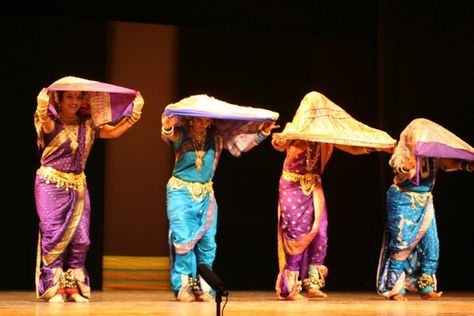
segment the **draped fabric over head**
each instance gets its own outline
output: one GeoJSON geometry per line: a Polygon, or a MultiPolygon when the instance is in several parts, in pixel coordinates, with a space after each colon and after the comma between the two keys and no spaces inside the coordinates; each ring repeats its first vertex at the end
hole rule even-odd
{"type": "Polygon", "coordinates": [[[411,158],[416,158],[417,162],[417,170],[416,175],[419,174],[418,170],[420,157],[444,158],[474,161],[474,148],[454,134],[440,125],[434,122],[424,118],[416,118],[400,133],[400,139],[389,162],[390,166],[395,167],[407,161],[411,158]]]}
{"type": "MultiPolygon", "coordinates": [[[[104,124],[115,124],[125,116],[129,116],[131,113],[136,92],[135,90],[130,89],[119,86],[101,82],[89,80],[77,77],[67,76],[56,81],[47,88],[48,92],[63,91],[81,91],[86,92],[86,96],[85,100],[89,103],[85,110],[90,113],[95,126],[100,126],[104,124]]],[[[54,105],[50,104],[50,110],[53,115],[58,115],[54,105]]]]}
{"type": "Polygon", "coordinates": [[[317,142],[380,149],[389,149],[395,146],[396,140],[392,139],[386,132],[370,127],[354,119],[347,112],[320,93],[314,91],[305,95],[291,123],[287,123],[285,129],[280,133],[273,133],[273,139],[286,142],[296,139],[317,142]]]}
{"type": "Polygon", "coordinates": [[[164,114],[168,116],[176,116],[178,119],[176,126],[182,126],[186,125],[190,117],[198,117],[211,118],[218,134],[222,136],[224,147],[228,149],[234,156],[239,156],[242,149],[247,147],[249,143],[254,141],[256,135],[259,131],[261,124],[265,122],[274,122],[279,118],[279,113],[261,108],[231,104],[203,94],[190,96],[170,105],[165,108],[164,114]]]}

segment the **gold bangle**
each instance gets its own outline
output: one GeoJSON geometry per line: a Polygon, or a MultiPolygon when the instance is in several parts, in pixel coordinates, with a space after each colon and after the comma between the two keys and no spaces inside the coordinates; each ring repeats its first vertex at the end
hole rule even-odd
{"type": "Polygon", "coordinates": [[[138,121],[141,117],[142,116],[135,114],[137,113],[132,113],[132,115],[130,116],[134,121],[138,121]]]}
{"type": "Polygon", "coordinates": [[[461,161],[460,160],[458,169],[462,171],[472,172],[474,169],[472,166],[472,162],[465,161],[461,161]]]}
{"type": "Polygon", "coordinates": [[[142,112],[134,109],[133,108],[132,113],[133,113],[139,116],[143,113],[142,112]]]}
{"type": "Polygon", "coordinates": [[[37,107],[37,108],[36,110],[39,115],[47,115],[48,111],[47,109],[42,109],[37,107]]]}
{"type": "Polygon", "coordinates": [[[48,120],[49,118],[48,111],[46,110],[41,110],[37,109],[37,114],[40,121],[40,122],[44,122],[48,120]]]}
{"type": "Polygon", "coordinates": [[[168,130],[164,128],[166,127],[162,126],[162,134],[165,136],[169,137],[173,135],[174,133],[174,126],[170,126],[172,127],[168,130]]]}
{"type": "Polygon", "coordinates": [[[128,117],[126,121],[126,125],[127,124],[131,126],[132,126],[138,121],[131,118],[133,117],[128,117]]]}
{"type": "Polygon", "coordinates": [[[410,173],[408,172],[410,171],[405,169],[403,164],[400,165],[396,167],[398,168],[396,168],[398,172],[398,173],[405,174],[410,173]]]}
{"type": "Polygon", "coordinates": [[[270,135],[271,131],[267,132],[264,131],[264,129],[261,129],[260,132],[262,135],[266,137],[270,135]]]}

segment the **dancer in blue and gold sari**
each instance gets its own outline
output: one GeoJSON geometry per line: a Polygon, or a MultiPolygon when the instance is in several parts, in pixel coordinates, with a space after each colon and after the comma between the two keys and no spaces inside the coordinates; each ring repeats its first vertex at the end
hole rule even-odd
{"type": "Polygon", "coordinates": [[[226,147],[233,156],[238,156],[256,146],[270,134],[271,129],[275,127],[272,121],[260,124],[260,128],[253,132],[241,134],[242,130],[231,128],[240,125],[231,123],[222,125],[220,129],[215,126],[215,121],[207,117],[188,117],[169,115],[165,113],[162,118],[162,138],[171,144],[175,152],[175,165],[172,175],[167,184],[167,213],[170,227],[169,236],[171,268],[171,287],[178,301],[186,302],[193,301],[208,301],[212,299],[210,286],[197,274],[197,265],[204,264],[212,268],[216,252],[216,243],[215,239],[217,224],[217,216],[218,208],[214,194],[212,181],[222,149],[226,147]]]}
{"type": "Polygon", "coordinates": [[[433,201],[432,191],[436,178],[437,170],[452,171],[461,170],[472,171],[474,167],[472,160],[474,156],[474,152],[471,147],[437,124],[425,119],[418,119],[409,124],[400,136],[400,140],[390,161],[395,174],[394,183],[387,191],[387,212],[386,227],[377,276],[377,289],[380,294],[394,300],[407,300],[406,295],[408,291],[420,292],[422,299],[439,298],[443,292],[437,292],[436,272],[439,258],[439,243],[433,201]]]}

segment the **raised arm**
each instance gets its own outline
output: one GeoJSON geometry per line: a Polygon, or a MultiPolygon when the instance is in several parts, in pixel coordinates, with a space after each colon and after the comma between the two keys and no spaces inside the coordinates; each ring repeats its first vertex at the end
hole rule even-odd
{"type": "Polygon", "coordinates": [[[106,124],[100,127],[99,132],[99,138],[116,138],[120,136],[124,133],[138,121],[141,117],[142,110],[144,105],[144,100],[139,91],[137,91],[135,98],[133,102],[133,107],[132,112],[130,116],[123,119],[116,125],[112,125],[106,124]]]}
{"type": "Polygon", "coordinates": [[[410,159],[394,167],[393,172],[394,170],[395,176],[395,181],[396,183],[400,183],[408,179],[410,179],[414,177],[416,172],[416,162],[415,158],[410,158],[410,159]]]}
{"type": "Polygon", "coordinates": [[[443,170],[448,172],[457,171],[462,170],[460,171],[465,171],[472,172],[474,169],[474,162],[472,161],[468,162],[468,161],[453,159],[440,158],[439,160],[438,158],[438,166],[443,170]]]}
{"type": "Polygon", "coordinates": [[[54,130],[55,124],[49,115],[48,110],[50,96],[49,96],[45,87],[39,93],[37,97],[37,107],[35,115],[36,115],[39,122],[42,130],[45,134],[49,134],[54,130]]]}
{"type": "Polygon", "coordinates": [[[164,141],[171,141],[173,142],[179,139],[181,135],[180,134],[179,132],[175,130],[175,125],[178,119],[174,116],[168,116],[164,114],[162,116],[162,123],[161,134],[164,141]]]}
{"type": "Polygon", "coordinates": [[[273,147],[277,150],[282,152],[286,150],[286,141],[278,140],[274,138],[271,143],[273,147]]]}
{"type": "Polygon", "coordinates": [[[259,132],[255,135],[255,140],[246,147],[241,150],[241,152],[246,152],[250,150],[259,144],[268,137],[271,133],[272,129],[278,128],[279,126],[274,124],[276,123],[274,122],[265,122],[260,125],[259,132]]]}

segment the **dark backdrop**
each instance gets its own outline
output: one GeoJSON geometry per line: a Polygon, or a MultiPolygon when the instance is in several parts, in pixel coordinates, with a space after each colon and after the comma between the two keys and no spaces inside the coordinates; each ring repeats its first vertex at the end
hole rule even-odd
{"type": "MultiPolygon", "coordinates": [[[[7,15],[1,14],[0,26],[2,42],[1,78],[4,89],[1,119],[2,139],[3,146],[1,159],[4,184],[1,194],[0,233],[2,244],[2,258],[0,265],[6,272],[5,277],[0,280],[0,289],[34,289],[34,278],[38,232],[38,221],[34,206],[33,188],[35,172],[39,165],[40,153],[37,149],[33,118],[36,105],[36,97],[40,90],[63,76],[71,75],[105,81],[105,65],[106,23],[102,21],[86,21],[65,16],[7,15]]],[[[86,170],[93,210],[91,222],[91,239],[93,240],[87,261],[87,266],[93,278],[95,288],[101,288],[102,252],[103,179],[104,144],[102,140],[97,140],[91,153],[86,170]]]]}
{"type": "MultiPolygon", "coordinates": [[[[387,131],[394,139],[413,118],[422,117],[438,122],[473,145],[473,80],[472,5],[456,6],[446,1],[390,2],[362,1],[333,1],[329,4],[317,1],[295,5],[261,7],[243,2],[229,7],[210,5],[150,5],[135,0],[132,5],[119,1],[109,7],[91,4],[89,9],[70,10],[64,4],[47,8],[32,4],[2,15],[1,32],[5,45],[2,51],[2,77],[6,85],[2,119],[3,167],[6,189],[2,190],[1,238],[4,242],[1,265],[2,271],[9,271],[0,282],[0,289],[33,289],[37,226],[33,200],[33,175],[37,165],[32,119],[36,95],[40,88],[67,74],[103,80],[105,76],[105,52],[106,20],[123,20],[181,25],[180,46],[180,63],[177,99],[195,93],[206,93],[230,102],[265,107],[279,112],[281,126],[291,120],[301,99],[310,90],[322,92],[361,122],[387,131]]],[[[284,156],[266,142],[237,159],[224,152],[215,177],[215,188],[219,209],[218,248],[215,270],[230,289],[272,290],[277,272],[276,239],[276,217],[278,181],[284,156]]],[[[391,182],[391,172],[387,164],[389,156],[384,154],[353,156],[336,151],[330,161],[323,178],[329,213],[328,290],[374,290],[376,267],[383,232],[385,192],[391,182]]],[[[472,193],[472,173],[440,173],[434,191],[441,248],[438,278],[442,290],[473,290],[471,264],[473,209],[469,198],[472,193]]],[[[88,265],[96,289],[100,288],[102,243],[103,144],[98,142],[89,160],[88,180],[94,205],[92,244],[88,265]]]]}

